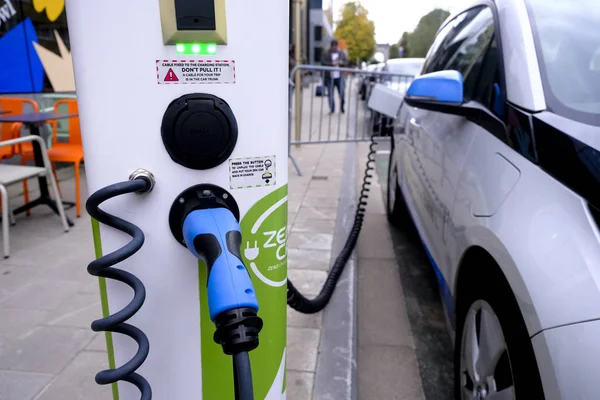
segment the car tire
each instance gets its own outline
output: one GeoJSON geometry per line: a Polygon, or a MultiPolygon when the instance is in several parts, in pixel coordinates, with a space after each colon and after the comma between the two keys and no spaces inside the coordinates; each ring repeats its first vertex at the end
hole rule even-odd
{"type": "Polygon", "coordinates": [[[365,102],[367,93],[367,88],[365,83],[362,83],[359,91],[360,99],[365,102]]]}
{"type": "Polygon", "coordinates": [[[371,111],[372,129],[373,135],[377,134],[379,132],[380,120],[380,114],[374,111],[371,111]]]}
{"type": "Polygon", "coordinates": [[[471,399],[484,398],[505,389],[506,399],[544,399],[543,387],[531,341],[517,302],[505,278],[497,267],[492,271],[479,265],[470,271],[469,284],[459,286],[457,309],[457,328],[455,338],[454,375],[455,399],[471,399]],[[475,353],[478,354],[476,363],[468,363],[475,353]],[[484,282],[493,282],[488,286],[484,282]],[[493,369],[492,375],[487,374],[493,369]]]}
{"type": "Polygon", "coordinates": [[[397,166],[393,161],[394,150],[392,149],[389,160],[388,171],[388,177],[386,199],[386,212],[388,220],[391,224],[399,228],[406,228],[410,226],[411,222],[411,218],[399,186],[397,176],[397,166]]]}
{"type": "Polygon", "coordinates": [[[393,133],[393,121],[390,117],[383,116],[380,123],[381,125],[381,136],[391,136],[393,133]]]}
{"type": "Polygon", "coordinates": [[[386,116],[376,112],[373,112],[372,117],[372,129],[373,135],[385,137],[386,136],[391,136],[393,132],[393,120],[386,116]]]}

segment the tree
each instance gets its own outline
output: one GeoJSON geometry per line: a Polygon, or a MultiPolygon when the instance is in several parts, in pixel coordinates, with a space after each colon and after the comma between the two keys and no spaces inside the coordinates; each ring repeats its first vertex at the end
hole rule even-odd
{"type": "Polygon", "coordinates": [[[400,58],[399,49],[399,44],[391,44],[389,48],[389,59],[400,58]]]}
{"type": "Polygon", "coordinates": [[[438,29],[445,20],[450,15],[447,11],[440,9],[436,9],[421,18],[417,26],[413,32],[405,36],[404,33],[401,42],[405,39],[405,57],[425,57],[429,49],[432,44],[438,29]]]}
{"type": "Polygon", "coordinates": [[[410,57],[410,51],[408,45],[408,39],[410,34],[408,32],[404,32],[398,44],[399,48],[403,48],[403,53],[402,57],[410,57]]]}
{"type": "Polygon", "coordinates": [[[350,62],[363,61],[367,61],[372,57],[375,52],[376,47],[375,38],[375,27],[373,21],[368,20],[368,11],[358,2],[352,1],[345,4],[342,9],[342,17],[338,24],[334,35],[336,39],[345,41],[348,51],[348,57],[350,62]]]}

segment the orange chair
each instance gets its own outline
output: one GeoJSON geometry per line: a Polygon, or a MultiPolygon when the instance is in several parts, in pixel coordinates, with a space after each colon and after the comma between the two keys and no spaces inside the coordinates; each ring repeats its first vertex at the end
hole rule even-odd
{"type": "MultiPolygon", "coordinates": [[[[56,176],[55,162],[59,162],[74,163],[75,177],[76,214],[79,218],[81,214],[80,187],[80,164],[84,159],[79,121],[79,117],[69,118],[69,135],[68,142],[58,142],[58,121],[51,122],[53,128],[52,145],[48,151],[48,155],[52,165],[55,176],[56,176]]],[[[58,112],[60,105],[68,105],[68,113],[78,114],[78,108],[77,101],[74,99],[63,99],[56,102],[54,108],[54,112],[58,112]]],[[[21,164],[34,159],[33,149],[21,152],[22,157],[21,164]]],[[[28,191],[26,183],[24,181],[24,189],[25,201],[28,202],[28,191]]]]}
{"type": "MultiPolygon", "coordinates": [[[[22,127],[22,123],[0,123],[0,141],[4,141],[14,139],[20,137],[20,131],[22,127]]],[[[0,147],[0,160],[1,160],[13,157],[17,152],[17,146],[6,146],[4,147],[0,147]]]]}
{"type": "MultiPolygon", "coordinates": [[[[22,98],[0,97],[0,110],[9,111],[8,115],[13,114],[19,114],[23,113],[24,106],[27,104],[31,105],[32,111],[35,112],[39,112],[39,106],[34,100],[22,98]]],[[[9,140],[17,137],[20,135],[20,131],[22,124],[18,123],[0,123],[0,140],[9,140]]],[[[0,159],[10,158],[24,149],[23,146],[26,148],[32,149],[31,141],[17,146],[0,147],[0,159]]]]}

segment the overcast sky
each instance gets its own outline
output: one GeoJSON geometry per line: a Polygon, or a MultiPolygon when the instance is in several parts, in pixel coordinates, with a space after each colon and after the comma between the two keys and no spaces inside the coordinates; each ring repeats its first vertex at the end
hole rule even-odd
{"type": "MultiPolygon", "coordinates": [[[[450,11],[451,13],[472,2],[472,0],[361,0],[361,3],[369,10],[369,18],[375,22],[377,43],[394,43],[398,41],[404,31],[412,31],[416,26],[421,17],[436,8],[441,8],[450,11]]],[[[344,3],[349,0],[333,0],[334,8],[334,20],[339,20],[339,11],[344,3]]],[[[324,0],[324,4],[328,4],[328,0],[324,0]]]]}

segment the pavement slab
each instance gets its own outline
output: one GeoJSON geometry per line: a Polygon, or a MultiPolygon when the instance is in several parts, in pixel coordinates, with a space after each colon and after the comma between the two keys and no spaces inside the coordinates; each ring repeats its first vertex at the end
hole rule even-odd
{"type": "Polygon", "coordinates": [[[109,400],[112,396],[111,385],[100,386],[95,383],[94,376],[100,369],[108,368],[108,359],[104,353],[84,351],[78,354],[72,361],[67,368],[59,374],[49,387],[46,388],[36,400],[109,400]]]}
{"type": "Polygon", "coordinates": [[[287,334],[288,339],[287,360],[287,366],[289,370],[309,372],[314,372],[316,368],[318,350],[320,335],[319,329],[307,328],[289,327],[287,334]]]}
{"type": "Polygon", "coordinates": [[[93,332],[89,329],[84,329],[65,327],[38,326],[25,336],[15,339],[1,339],[0,346],[2,353],[0,360],[0,370],[7,370],[38,373],[57,374],[70,364],[74,358],[90,341],[93,337],[93,332]]]}
{"type": "Polygon", "coordinates": [[[401,346],[359,345],[359,378],[358,387],[360,399],[419,400],[424,398],[417,366],[417,360],[413,349],[401,346]]]}
{"type": "Polygon", "coordinates": [[[0,400],[32,400],[53,378],[54,375],[13,371],[0,370],[0,400]]]}

